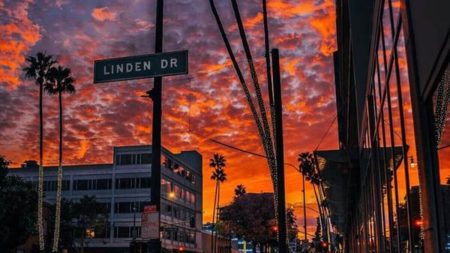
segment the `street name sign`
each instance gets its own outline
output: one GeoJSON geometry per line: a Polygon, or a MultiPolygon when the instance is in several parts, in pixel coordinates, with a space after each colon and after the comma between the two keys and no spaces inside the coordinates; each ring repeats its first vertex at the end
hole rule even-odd
{"type": "Polygon", "coordinates": [[[144,210],[142,214],[141,221],[141,238],[145,240],[158,239],[160,234],[159,213],[157,212],[156,205],[149,205],[144,207],[144,210]]]}
{"type": "Polygon", "coordinates": [[[167,52],[155,54],[151,54],[108,59],[96,60],[94,63],[94,83],[99,83],[137,79],[157,77],[162,76],[179,75],[188,73],[188,50],[183,51],[167,52]]]}

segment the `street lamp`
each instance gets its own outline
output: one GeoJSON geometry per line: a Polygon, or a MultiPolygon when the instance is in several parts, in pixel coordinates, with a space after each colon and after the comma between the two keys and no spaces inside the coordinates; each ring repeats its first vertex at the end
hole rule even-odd
{"type": "Polygon", "coordinates": [[[87,228],[85,231],[87,238],[95,238],[95,230],[92,228],[87,228]]]}
{"type": "Polygon", "coordinates": [[[414,157],[412,156],[408,157],[410,158],[410,164],[411,168],[415,168],[417,165],[418,164],[414,161],[414,157]]]}
{"type": "Polygon", "coordinates": [[[176,198],[175,192],[172,191],[168,193],[168,195],[169,199],[173,199],[172,200],[176,198]]]}

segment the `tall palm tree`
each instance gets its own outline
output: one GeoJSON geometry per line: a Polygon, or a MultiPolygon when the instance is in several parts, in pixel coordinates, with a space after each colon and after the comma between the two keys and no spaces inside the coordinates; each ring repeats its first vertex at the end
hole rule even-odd
{"type": "Polygon", "coordinates": [[[43,207],[43,182],[44,178],[43,165],[43,106],[42,102],[44,85],[46,85],[49,81],[49,70],[51,69],[52,65],[56,63],[52,55],[46,55],[46,53],[38,52],[36,57],[32,56],[28,56],[26,59],[28,65],[23,68],[26,78],[33,79],[35,80],[35,84],[39,85],[39,161],[38,184],[38,224],[39,246],[41,251],[43,251],[45,246],[44,242],[43,225],[43,217],[42,213],[43,207]]]}
{"type": "MultiPolygon", "coordinates": [[[[210,159],[210,163],[209,165],[213,170],[211,177],[211,180],[214,180],[216,183],[215,190],[215,194],[213,212],[213,218],[212,222],[215,226],[216,218],[216,211],[219,207],[220,197],[220,183],[224,182],[227,178],[226,179],[227,176],[224,170],[226,166],[226,160],[224,156],[220,154],[216,153],[215,152],[212,159],[210,159]]],[[[214,253],[215,251],[215,247],[214,228],[212,231],[212,238],[211,251],[214,253]]]]}
{"type": "Polygon", "coordinates": [[[55,220],[54,239],[52,249],[53,252],[57,252],[59,240],[60,232],[61,208],[61,199],[62,183],[63,173],[62,169],[63,151],[63,118],[62,93],[68,93],[72,94],[75,93],[74,80],[71,75],[71,71],[69,68],[65,68],[61,66],[56,67],[52,67],[49,72],[49,76],[50,82],[46,84],[45,90],[51,95],[58,95],[59,107],[59,156],[57,176],[57,186],[56,203],[55,220]]]}

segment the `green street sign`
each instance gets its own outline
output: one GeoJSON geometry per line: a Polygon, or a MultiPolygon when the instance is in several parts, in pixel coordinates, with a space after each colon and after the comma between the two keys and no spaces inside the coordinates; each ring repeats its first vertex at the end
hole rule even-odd
{"type": "Polygon", "coordinates": [[[129,80],[134,79],[151,78],[161,76],[188,74],[188,50],[183,51],[169,52],[156,54],[152,54],[99,60],[94,62],[94,83],[102,83],[107,82],[129,80]]]}

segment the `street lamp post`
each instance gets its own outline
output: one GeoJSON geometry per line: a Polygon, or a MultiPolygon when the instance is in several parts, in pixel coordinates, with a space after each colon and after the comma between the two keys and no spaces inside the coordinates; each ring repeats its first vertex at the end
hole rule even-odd
{"type": "MultiPolygon", "coordinates": [[[[151,170],[152,172],[151,177],[152,181],[151,196],[151,203],[156,206],[156,210],[158,213],[158,223],[160,220],[161,204],[160,200],[161,186],[161,133],[161,122],[162,104],[161,100],[162,94],[162,77],[155,77],[153,90],[150,92],[153,103],[152,132],[152,161],[151,170]]],[[[161,53],[163,50],[163,10],[164,0],[157,0],[156,5],[155,39],[155,53],[161,53]]],[[[149,252],[160,253],[161,251],[161,239],[159,235],[157,238],[152,238],[149,242],[149,252]]]]}

